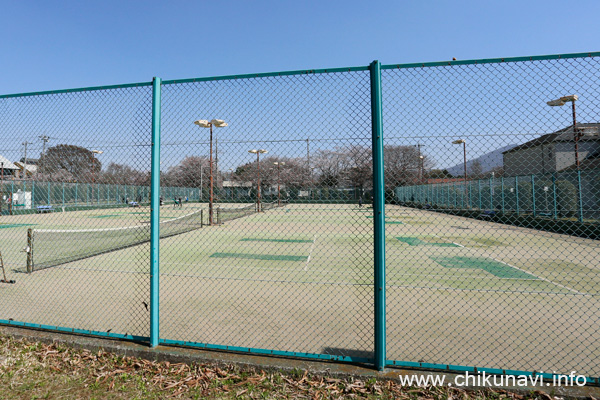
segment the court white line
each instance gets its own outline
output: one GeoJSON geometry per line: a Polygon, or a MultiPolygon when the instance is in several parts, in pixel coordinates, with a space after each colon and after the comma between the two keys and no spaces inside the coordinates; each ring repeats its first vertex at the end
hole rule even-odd
{"type": "MultiPolygon", "coordinates": [[[[476,250],[462,246],[460,246],[467,250],[479,256],[486,257],[520,271],[528,274],[534,276],[539,279],[545,281],[554,285],[570,291],[577,294],[581,295],[585,295],[585,293],[580,292],[576,290],[563,285],[557,283],[550,280],[537,275],[531,272],[515,266],[507,263],[485,254],[485,253],[480,254],[476,250]]],[[[437,238],[448,241],[442,237],[434,234],[437,238]]]]}
{"type": "Polygon", "coordinates": [[[308,269],[308,265],[309,265],[316,241],[316,239],[317,235],[315,234],[313,238],[313,243],[312,243],[308,258],[304,268],[304,271],[307,271],[308,269]]]}

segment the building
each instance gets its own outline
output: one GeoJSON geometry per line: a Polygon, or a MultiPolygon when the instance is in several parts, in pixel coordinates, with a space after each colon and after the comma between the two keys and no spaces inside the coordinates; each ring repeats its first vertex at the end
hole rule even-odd
{"type": "Polygon", "coordinates": [[[2,178],[5,179],[15,179],[15,177],[17,177],[20,170],[17,166],[6,158],[1,155],[0,156],[0,174],[3,174],[2,178]]]}
{"type": "Polygon", "coordinates": [[[574,213],[579,207],[578,203],[581,202],[582,217],[596,219],[600,218],[600,123],[579,123],[576,127],[580,135],[577,154],[575,150],[574,134],[572,126],[560,130],[540,137],[504,152],[503,157],[505,177],[524,176],[535,176],[535,181],[540,186],[550,188],[556,181],[558,185],[557,194],[559,198],[567,195],[565,183],[569,183],[573,193],[569,207],[574,213]],[[579,160],[579,168],[576,162],[576,153],[579,160]]]}
{"type": "Polygon", "coordinates": [[[23,179],[29,179],[33,177],[37,172],[37,165],[30,165],[29,163],[25,164],[22,162],[15,162],[14,164],[18,169],[18,171],[16,177],[23,179]]]}
{"type": "MultiPolygon", "coordinates": [[[[576,165],[574,136],[573,127],[569,126],[556,132],[547,134],[503,152],[503,162],[505,176],[540,175],[563,171],[576,165]]],[[[578,154],[581,168],[588,157],[595,157],[600,151],[600,123],[579,123],[576,127],[580,134],[578,154]]]]}

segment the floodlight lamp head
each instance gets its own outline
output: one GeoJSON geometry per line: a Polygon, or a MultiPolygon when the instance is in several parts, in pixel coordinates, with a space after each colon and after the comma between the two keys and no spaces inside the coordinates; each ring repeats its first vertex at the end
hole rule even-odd
{"type": "Polygon", "coordinates": [[[260,149],[256,151],[260,153],[263,154],[268,153],[268,151],[264,149],[260,149]]]}
{"type": "Polygon", "coordinates": [[[193,122],[200,127],[206,128],[210,127],[210,122],[207,120],[197,120],[193,122]]]}
{"type": "Polygon", "coordinates": [[[216,127],[226,127],[229,125],[223,120],[218,119],[214,119],[210,121],[211,124],[216,127]]]}
{"type": "Polygon", "coordinates": [[[95,154],[103,154],[103,151],[99,150],[92,150],[91,152],[95,154]]]}
{"type": "Polygon", "coordinates": [[[566,104],[568,102],[574,102],[578,100],[578,96],[576,95],[571,95],[567,96],[564,96],[558,99],[552,100],[547,102],[547,105],[552,106],[562,106],[566,104]]]}
{"type": "Polygon", "coordinates": [[[247,152],[251,153],[255,154],[258,153],[258,150],[254,149],[250,150],[247,152]]]}
{"type": "Polygon", "coordinates": [[[465,140],[461,139],[459,139],[454,141],[453,140],[452,144],[461,144],[465,143],[465,140]]]}

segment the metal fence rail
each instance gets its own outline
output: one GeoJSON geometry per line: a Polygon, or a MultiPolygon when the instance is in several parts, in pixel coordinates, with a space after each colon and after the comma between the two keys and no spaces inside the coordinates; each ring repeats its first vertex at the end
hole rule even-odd
{"type": "Polygon", "coordinates": [[[376,61],[364,67],[298,71],[166,81],[0,96],[0,160],[3,172],[0,187],[0,249],[10,283],[0,283],[0,323],[174,345],[363,363],[379,368],[397,366],[504,374],[577,372],[598,384],[599,243],[600,176],[599,53],[384,66],[376,61]]]}

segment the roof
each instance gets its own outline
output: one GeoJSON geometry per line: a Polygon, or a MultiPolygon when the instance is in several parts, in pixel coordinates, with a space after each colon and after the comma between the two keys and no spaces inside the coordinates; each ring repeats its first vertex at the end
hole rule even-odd
{"type": "MultiPolygon", "coordinates": [[[[581,160],[579,168],[581,170],[596,169],[600,169],[600,151],[596,152],[596,153],[588,155],[585,159],[581,160]]],[[[567,171],[576,171],[578,167],[574,164],[561,170],[560,172],[567,171]]]]}
{"type": "Polygon", "coordinates": [[[465,180],[464,176],[462,177],[455,177],[449,178],[451,177],[441,178],[426,178],[426,183],[430,184],[439,183],[443,183],[456,182],[463,181],[465,180]]]}
{"type": "MultiPolygon", "coordinates": [[[[34,165],[27,164],[25,168],[30,173],[36,173],[37,169],[37,167],[38,166],[34,165]]],[[[16,165],[18,169],[22,170],[24,166],[24,164],[20,162],[15,162],[14,165],[16,165]]]]}
{"type": "MultiPolygon", "coordinates": [[[[506,151],[501,154],[506,154],[525,149],[536,147],[545,144],[556,142],[573,142],[573,128],[571,125],[556,132],[544,135],[506,151]]],[[[582,131],[583,135],[581,136],[580,141],[596,141],[600,140],[600,123],[577,123],[576,126],[579,131],[582,131]]]]}
{"type": "Polygon", "coordinates": [[[4,169],[16,170],[20,169],[20,168],[6,158],[1,155],[0,156],[0,163],[4,163],[3,164],[4,169]]]}
{"type": "Polygon", "coordinates": [[[228,181],[227,181],[223,181],[222,187],[237,187],[248,188],[253,186],[253,183],[251,182],[228,181]]]}

